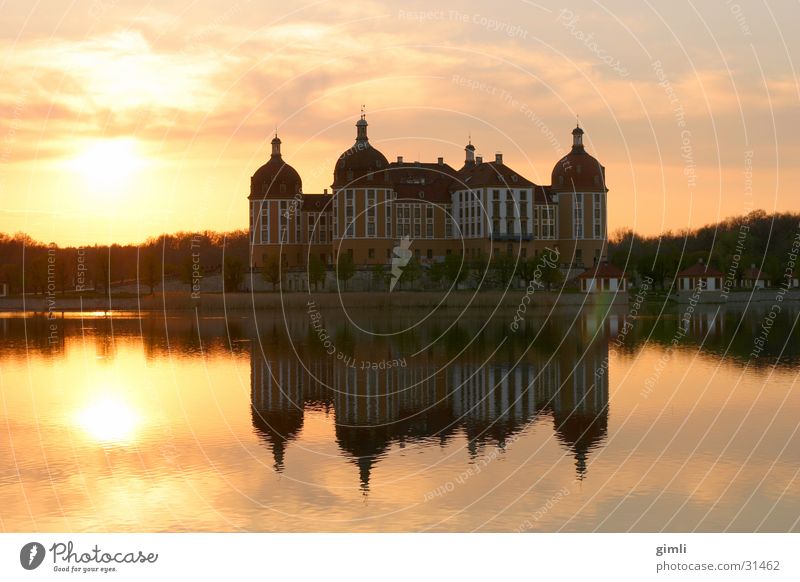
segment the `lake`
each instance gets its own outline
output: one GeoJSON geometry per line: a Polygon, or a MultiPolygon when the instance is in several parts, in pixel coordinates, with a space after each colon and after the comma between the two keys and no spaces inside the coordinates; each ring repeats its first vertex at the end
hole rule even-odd
{"type": "Polygon", "coordinates": [[[67,315],[52,321],[43,316],[6,314],[0,318],[0,528],[8,531],[800,531],[800,415],[798,307],[786,305],[776,319],[763,307],[700,306],[686,318],[686,306],[644,309],[634,317],[627,306],[559,312],[529,312],[514,330],[512,314],[453,310],[333,311],[310,308],[225,317],[182,312],[140,316],[134,313],[67,315]]]}

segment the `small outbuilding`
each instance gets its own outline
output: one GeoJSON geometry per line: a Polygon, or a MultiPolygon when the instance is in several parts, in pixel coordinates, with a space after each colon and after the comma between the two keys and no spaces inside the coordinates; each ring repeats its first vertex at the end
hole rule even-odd
{"type": "Polygon", "coordinates": [[[742,279],[743,287],[761,289],[770,286],[771,283],[766,274],[765,274],[752,263],[749,269],[745,269],[742,279]]]}
{"type": "Polygon", "coordinates": [[[580,282],[581,291],[588,293],[605,292],[622,292],[627,290],[627,284],[625,274],[619,267],[607,262],[602,262],[597,265],[589,269],[582,273],[577,277],[580,282]]]}
{"type": "Polygon", "coordinates": [[[710,265],[704,264],[702,257],[698,262],[685,269],[677,274],[679,291],[691,291],[700,286],[705,290],[719,290],[722,286],[722,279],[724,275],[722,272],[710,265]]]}

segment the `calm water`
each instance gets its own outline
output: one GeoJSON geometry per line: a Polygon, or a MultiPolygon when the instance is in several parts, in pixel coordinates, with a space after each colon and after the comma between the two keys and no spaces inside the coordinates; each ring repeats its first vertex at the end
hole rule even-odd
{"type": "Polygon", "coordinates": [[[327,312],[316,329],[306,311],[257,317],[131,316],[68,318],[52,323],[41,317],[0,318],[0,528],[9,531],[117,530],[400,531],[518,531],[800,530],[800,460],[797,309],[784,308],[759,358],[749,357],[765,312],[703,309],[682,329],[680,306],[663,316],[627,317],[627,308],[530,316],[519,331],[509,329],[510,317],[404,312],[398,316],[364,309],[356,322],[327,312]]]}

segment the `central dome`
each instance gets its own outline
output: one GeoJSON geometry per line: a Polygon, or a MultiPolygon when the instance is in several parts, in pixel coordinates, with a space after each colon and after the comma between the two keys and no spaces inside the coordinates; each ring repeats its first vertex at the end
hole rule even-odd
{"type": "Polygon", "coordinates": [[[291,198],[302,191],[302,181],[298,173],[294,168],[283,161],[280,150],[281,141],[276,135],[272,141],[272,152],[270,160],[259,168],[251,178],[251,199],[277,198],[291,198]]]}
{"type": "Polygon", "coordinates": [[[379,151],[370,145],[367,135],[367,128],[368,124],[363,115],[356,124],[357,130],[357,136],[354,145],[341,154],[336,164],[334,175],[333,188],[338,189],[359,186],[389,186],[388,167],[388,159],[379,151]]]}
{"type": "Polygon", "coordinates": [[[583,143],[584,131],[578,126],[572,131],[573,139],[573,145],[570,153],[557,162],[553,169],[552,174],[551,188],[555,190],[568,191],[606,192],[605,175],[605,168],[592,156],[586,152],[583,143]]]}

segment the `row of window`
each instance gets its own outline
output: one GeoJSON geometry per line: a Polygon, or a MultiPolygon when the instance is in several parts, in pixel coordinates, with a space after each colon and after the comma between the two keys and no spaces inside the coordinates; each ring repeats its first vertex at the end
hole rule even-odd
{"type": "MultiPolygon", "coordinates": [[[[529,223],[526,210],[516,215],[505,213],[515,218],[503,220],[497,212],[490,223],[491,232],[484,234],[483,223],[477,201],[473,199],[458,208],[455,225],[449,215],[445,219],[445,238],[453,238],[456,233],[471,238],[495,234],[518,235],[530,235],[534,238],[556,239],[556,207],[551,205],[534,205],[533,218],[529,223]]],[[[385,218],[385,237],[392,238],[392,215],[396,217],[397,237],[434,238],[434,206],[405,203],[393,203],[387,200],[385,218]]],[[[292,201],[278,201],[278,241],[271,238],[270,204],[262,204],[260,216],[260,242],[306,242],[300,220],[290,221],[292,201]],[[294,225],[291,239],[292,221],[294,225]]],[[[337,213],[333,212],[329,230],[326,213],[308,213],[307,230],[312,242],[325,243],[339,237],[337,213]]],[[[603,195],[592,193],[592,230],[590,238],[601,239],[605,238],[605,227],[603,219],[603,195]]],[[[376,238],[378,216],[375,190],[369,190],[366,199],[366,237],[376,238]]],[[[573,237],[580,239],[585,238],[584,194],[575,195],[573,207],[573,237]]],[[[344,238],[355,237],[355,191],[344,191],[345,209],[344,215],[346,227],[344,238]]],[[[250,217],[251,231],[255,225],[255,204],[252,204],[250,217]]]]}

